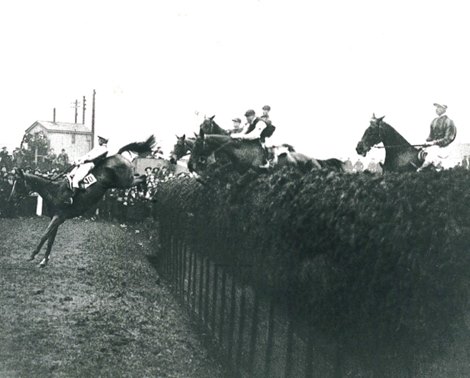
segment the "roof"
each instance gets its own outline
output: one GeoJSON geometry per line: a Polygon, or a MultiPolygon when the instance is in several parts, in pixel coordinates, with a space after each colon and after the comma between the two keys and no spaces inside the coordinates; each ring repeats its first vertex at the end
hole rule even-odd
{"type": "Polygon", "coordinates": [[[52,132],[73,133],[91,133],[91,129],[89,126],[82,124],[65,122],[61,122],[41,121],[36,121],[24,132],[29,133],[33,128],[37,126],[41,126],[48,131],[52,132]]]}

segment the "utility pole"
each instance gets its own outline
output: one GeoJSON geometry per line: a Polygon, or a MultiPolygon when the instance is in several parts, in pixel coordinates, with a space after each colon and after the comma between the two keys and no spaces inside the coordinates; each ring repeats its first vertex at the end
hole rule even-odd
{"type": "Polygon", "coordinates": [[[97,91],[93,90],[92,105],[92,116],[91,120],[92,136],[92,146],[90,147],[94,148],[95,138],[95,100],[96,92],[97,91]]]}
{"type": "Polygon", "coordinates": [[[85,124],[85,118],[86,104],[86,100],[85,96],[83,96],[82,103],[82,124],[85,124]]]}
{"type": "Polygon", "coordinates": [[[79,104],[78,100],[74,100],[76,101],[72,104],[72,106],[75,110],[74,124],[75,123],[76,125],[78,118],[78,109],[80,106],[80,102],[79,104]]]}

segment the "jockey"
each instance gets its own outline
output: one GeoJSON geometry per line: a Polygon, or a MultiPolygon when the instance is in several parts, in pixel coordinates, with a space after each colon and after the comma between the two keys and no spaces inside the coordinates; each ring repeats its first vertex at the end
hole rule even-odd
{"type": "Polygon", "coordinates": [[[262,107],[263,114],[260,118],[268,125],[271,123],[269,113],[271,109],[272,108],[268,105],[266,105],[262,107]]]}
{"type": "MultiPolygon", "coordinates": [[[[250,109],[245,112],[245,116],[247,120],[246,128],[240,133],[235,134],[231,134],[231,137],[235,139],[252,140],[258,140],[264,148],[265,147],[264,143],[267,136],[262,134],[268,126],[265,121],[258,117],[256,117],[255,111],[250,109]]],[[[269,167],[269,161],[267,164],[260,167],[264,168],[269,167]]]]}
{"type": "Polygon", "coordinates": [[[241,126],[241,119],[239,118],[235,118],[233,119],[232,120],[233,124],[233,128],[230,130],[229,131],[229,135],[237,134],[243,131],[243,129],[241,126]]]}
{"type": "Polygon", "coordinates": [[[73,204],[73,198],[79,188],[80,183],[95,166],[94,161],[100,158],[104,158],[108,153],[108,146],[107,148],[108,139],[98,136],[98,146],[94,148],[85,155],[81,157],[74,162],[75,167],[73,169],[68,175],[69,180],[71,183],[71,193],[70,197],[66,201],[66,203],[73,204]]]}
{"type": "Polygon", "coordinates": [[[442,166],[442,160],[446,158],[448,154],[447,148],[455,139],[457,131],[454,122],[445,114],[447,107],[446,105],[442,105],[435,103],[436,111],[438,117],[433,120],[431,124],[429,137],[425,140],[431,145],[425,149],[426,154],[425,156],[425,160],[420,170],[427,167],[432,164],[437,168],[442,166]]]}

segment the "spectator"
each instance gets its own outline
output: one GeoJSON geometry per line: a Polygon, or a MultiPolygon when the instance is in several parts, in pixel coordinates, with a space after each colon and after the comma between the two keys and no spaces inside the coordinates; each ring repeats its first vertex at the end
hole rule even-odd
{"type": "Polygon", "coordinates": [[[6,167],[7,170],[11,169],[12,165],[12,158],[9,154],[6,146],[4,146],[0,152],[0,165],[6,167]]]}
{"type": "Polygon", "coordinates": [[[63,170],[65,168],[69,165],[69,159],[68,155],[65,150],[66,149],[62,149],[60,154],[58,155],[56,160],[59,167],[59,169],[63,170]]]}
{"type": "Polygon", "coordinates": [[[364,166],[362,162],[358,159],[354,165],[353,167],[353,171],[356,172],[362,172],[364,168],[364,166]]]}

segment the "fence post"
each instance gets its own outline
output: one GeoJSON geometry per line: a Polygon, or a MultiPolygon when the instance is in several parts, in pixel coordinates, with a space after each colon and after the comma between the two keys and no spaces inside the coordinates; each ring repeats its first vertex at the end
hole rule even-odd
{"type": "Polygon", "coordinates": [[[198,261],[197,257],[197,253],[193,250],[193,271],[192,296],[192,308],[194,313],[196,313],[196,305],[197,287],[197,283],[196,279],[197,275],[197,261],[198,261]]]}
{"type": "Polygon", "coordinates": [[[212,293],[212,306],[211,327],[214,337],[216,334],[216,322],[215,322],[217,310],[217,294],[218,290],[217,286],[218,282],[218,265],[214,263],[213,266],[214,267],[213,272],[212,293]]]}
{"type": "Polygon", "coordinates": [[[228,360],[231,367],[233,366],[233,360],[232,356],[234,339],[235,316],[236,306],[236,293],[235,274],[232,274],[231,297],[230,314],[229,323],[228,346],[228,360]]]}
{"type": "Polygon", "coordinates": [[[308,338],[306,346],[305,357],[305,377],[308,378],[312,378],[313,376],[313,338],[314,336],[313,331],[313,327],[309,326],[308,329],[308,338]]]}
{"type": "Polygon", "coordinates": [[[274,298],[271,298],[269,305],[268,328],[267,343],[266,349],[265,364],[265,374],[264,374],[266,378],[271,378],[271,362],[273,350],[273,344],[275,328],[274,327],[274,323],[275,307],[274,298]]]}
{"type": "Polygon", "coordinates": [[[221,303],[220,312],[219,333],[219,341],[221,345],[223,345],[224,337],[225,314],[226,296],[226,282],[227,274],[225,270],[226,269],[222,269],[222,273],[221,292],[221,303]]]}
{"type": "Polygon", "coordinates": [[[242,280],[241,285],[241,290],[240,307],[238,337],[238,348],[236,356],[236,367],[241,370],[242,363],[243,339],[244,330],[245,322],[246,301],[245,294],[245,286],[242,280]]]}
{"type": "Polygon", "coordinates": [[[199,293],[198,312],[199,317],[202,321],[202,311],[203,297],[204,269],[204,256],[200,257],[200,265],[199,284],[199,293]]]}
{"type": "Polygon", "coordinates": [[[249,356],[248,367],[248,371],[251,375],[254,369],[254,364],[256,352],[256,346],[258,329],[259,313],[259,297],[256,288],[254,288],[254,303],[252,319],[251,333],[250,344],[249,356]]]}
{"type": "Polygon", "coordinates": [[[192,249],[188,247],[189,251],[189,257],[188,276],[187,293],[186,300],[187,306],[190,307],[191,290],[192,286],[191,287],[192,282],[192,278],[193,260],[193,254],[192,249]]]}
{"type": "Polygon", "coordinates": [[[292,363],[293,355],[292,357],[293,352],[294,334],[294,321],[290,307],[287,312],[288,314],[288,321],[287,336],[286,355],[285,372],[285,376],[286,378],[290,378],[292,375],[292,363]]]}
{"type": "Polygon", "coordinates": [[[208,328],[209,324],[208,314],[209,308],[209,292],[210,284],[209,286],[210,280],[210,262],[209,258],[206,258],[205,278],[204,307],[204,321],[208,328]]]}

